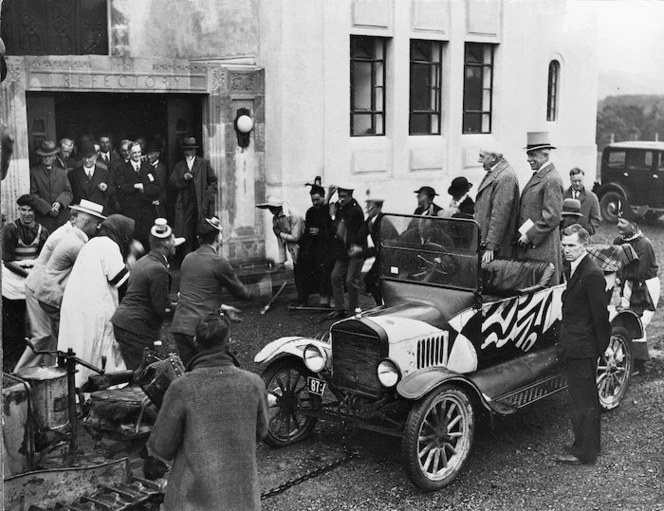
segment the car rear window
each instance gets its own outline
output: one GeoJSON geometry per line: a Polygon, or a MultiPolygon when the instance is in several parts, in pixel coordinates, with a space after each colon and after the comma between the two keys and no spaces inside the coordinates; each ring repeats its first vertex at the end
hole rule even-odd
{"type": "Polygon", "coordinates": [[[626,151],[622,150],[616,151],[610,151],[607,160],[607,167],[613,169],[620,169],[624,168],[626,159],[626,151]]]}
{"type": "Polygon", "coordinates": [[[633,150],[628,153],[628,161],[627,168],[631,170],[651,169],[653,162],[653,155],[652,151],[647,151],[633,150]]]}

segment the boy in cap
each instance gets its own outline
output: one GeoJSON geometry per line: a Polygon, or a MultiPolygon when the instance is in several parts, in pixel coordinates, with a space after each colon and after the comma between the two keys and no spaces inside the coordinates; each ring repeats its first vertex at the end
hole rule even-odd
{"type": "Polygon", "coordinates": [[[632,310],[640,316],[645,335],[641,338],[632,340],[632,346],[635,362],[635,374],[644,372],[644,364],[650,358],[649,354],[645,329],[651,321],[656,309],[660,294],[660,282],[658,276],[658,268],[654,248],[650,240],[642,234],[638,224],[645,215],[648,206],[641,207],[636,211],[624,201],[620,201],[618,205],[618,218],[617,229],[620,235],[614,240],[613,245],[630,244],[638,256],[638,260],[633,261],[621,270],[618,276],[621,284],[621,302],[620,307],[632,310]]]}
{"type": "Polygon", "coordinates": [[[140,366],[145,348],[153,349],[155,341],[159,339],[162,323],[172,306],[169,296],[171,281],[169,262],[174,257],[177,247],[184,243],[184,238],[176,238],[165,218],[157,218],[150,232],[150,252],[138,260],[132,269],[128,283],[127,292],[111,319],[115,335],[126,366],[131,370],[135,370],[140,366]]]}

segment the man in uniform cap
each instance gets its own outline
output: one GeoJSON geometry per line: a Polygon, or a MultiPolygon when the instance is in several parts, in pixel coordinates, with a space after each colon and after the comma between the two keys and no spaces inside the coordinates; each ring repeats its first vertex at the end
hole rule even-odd
{"type": "Polygon", "coordinates": [[[184,242],[184,238],[176,238],[165,218],[157,218],[150,232],[150,252],[138,260],[132,269],[128,283],[127,291],[111,319],[116,339],[119,345],[126,367],[131,370],[135,370],[141,365],[144,348],[154,349],[154,343],[159,339],[162,324],[172,306],[169,296],[171,281],[169,262],[175,254],[176,248],[184,242]]]}
{"type": "Polygon", "coordinates": [[[626,201],[620,201],[618,205],[618,220],[617,227],[619,235],[614,241],[614,245],[630,244],[638,256],[638,260],[634,260],[621,270],[618,275],[621,285],[621,302],[620,307],[632,310],[640,316],[644,330],[644,334],[642,338],[632,340],[632,348],[636,374],[644,372],[644,363],[650,359],[645,329],[649,324],[655,312],[660,294],[660,281],[658,277],[658,268],[654,248],[651,241],[643,235],[638,224],[647,212],[648,206],[643,206],[635,211],[626,201]]]}
{"type": "Polygon", "coordinates": [[[344,283],[348,291],[349,313],[359,312],[359,296],[361,272],[364,260],[362,255],[367,246],[366,235],[364,228],[364,215],[361,208],[353,196],[353,187],[346,185],[333,188],[337,193],[338,199],[335,209],[335,216],[333,224],[333,230],[335,237],[336,260],[331,279],[335,305],[334,318],[342,318],[348,316],[344,302],[344,283]]]}
{"type": "Polygon", "coordinates": [[[73,196],[70,183],[65,170],[53,164],[58,150],[53,141],[43,141],[35,153],[41,157],[41,163],[30,169],[30,193],[37,199],[36,206],[36,221],[52,232],[65,223],[69,218],[67,207],[71,204],[73,196]]]}
{"type": "Polygon", "coordinates": [[[555,148],[549,141],[549,132],[529,132],[527,138],[527,160],[534,172],[522,191],[519,214],[519,220],[518,259],[550,262],[554,264],[555,271],[551,281],[552,286],[558,284],[561,279],[562,261],[559,228],[562,217],[563,188],[562,181],[550,158],[550,151],[555,148]]]}

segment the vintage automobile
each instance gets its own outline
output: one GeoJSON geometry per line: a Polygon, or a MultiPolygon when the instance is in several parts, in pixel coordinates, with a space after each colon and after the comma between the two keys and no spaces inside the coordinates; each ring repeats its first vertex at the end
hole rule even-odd
{"type": "MultiPolygon", "coordinates": [[[[477,417],[484,414],[506,415],[566,388],[566,378],[555,349],[562,310],[561,298],[565,285],[548,285],[554,269],[550,263],[496,260],[482,267],[479,226],[473,220],[434,218],[387,214],[380,219],[382,236],[378,248],[385,306],[334,323],[324,338],[284,337],[267,344],[255,357],[255,362],[265,364],[263,376],[267,389],[271,417],[266,442],[272,446],[285,446],[306,438],[319,419],[340,420],[361,428],[401,437],[403,464],[412,483],[426,491],[437,490],[451,483],[469,458],[477,417]]],[[[617,407],[628,389],[632,366],[631,339],[642,336],[640,320],[632,311],[611,312],[612,330],[610,345],[598,363],[597,383],[602,407],[607,410],[617,407]]]]}

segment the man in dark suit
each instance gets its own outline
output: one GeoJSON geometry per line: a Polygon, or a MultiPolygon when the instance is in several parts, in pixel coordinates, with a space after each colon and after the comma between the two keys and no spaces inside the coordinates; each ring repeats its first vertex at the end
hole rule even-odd
{"type": "Polygon", "coordinates": [[[581,225],[576,224],[565,229],[561,243],[565,260],[570,263],[571,273],[562,296],[563,315],[559,335],[559,350],[565,361],[572,415],[571,419],[575,442],[568,448],[569,452],[556,458],[559,463],[570,464],[594,463],[600,451],[600,407],[596,379],[598,358],[608,347],[611,329],[606,305],[605,282],[603,273],[597,265],[587,254],[589,234],[581,225]]]}
{"type": "Polygon", "coordinates": [[[74,148],[74,143],[72,139],[64,138],[59,141],[59,150],[55,158],[55,165],[63,169],[68,173],[75,167],[75,161],[72,155],[74,148]]]}
{"type": "Polygon", "coordinates": [[[120,173],[116,177],[116,188],[119,195],[119,200],[123,215],[135,220],[134,238],[141,243],[147,249],[149,245],[149,238],[150,230],[157,216],[157,209],[154,203],[161,194],[161,188],[153,167],[143,160],[141,146],[136,142],[132,142],[129,147],[130,155],[130,161],[123,166],[120,173]]]}
{"type": "Polygon", "coordinates": [[[364,224],[365,233],[369,236],[372,244],[365,249],[362,255],[363,259],[374,257],[375,261],[365,276],[365,285],[366,289],[373,297],[377,305],[383,305],[382,295],[380,269],[380,264],[378,258],[378,248],[381,239],[394,239],[398,238],[398,233],[390,220],[385,218],[380,221],[384,199],[374,198],[368,198],[366,201],[366,208],[367,218],[364,224]]]}
{"type": "Polygon", "coordinates": [[[585,189],[584,182],[584,171],[576,167],[570,170],[570,180],[571,186],[563,194],[563,199],[570,198],[579,200],[581,204],[580,212],[582,216],[579,219],[578,223],[588,230],[589,234],[593,236],[599,227],[600,219],[600,211],[598,198],[592,191],[585,189]]]}
{"type": "Polygon", "coordinates": [[[167,167],[160,159],[162,149],[156,141],[151,141],[147,146],[146,152],[147,154],[147,162],[153,167],[160,185],[162,192],[157,201],[156,206],[162,218],[167,218],[167,211],[168,179],[169,179],[167,167]]]}
{"type": "Polygon", "coordinates": [[[486,246],[482,259],[483,263],[491,262],[494,258],[511,259],[516,256],[516,233],[519,208],[519,183],[515,172],[499,150],[490,148],[481,148],[479,155],[479,161],[487,172],[477,190],[474,218],[479,223],[481,231],[481,240],[486,246]]]}
{"type": "Polygon", "coordinates": [[[532,176],[522,191],[520,204],[518,225],[520,236],[518,240],[518,259],[550,262],[554,263],[555,271],[550,283],[556,286],[561,280],[561,265],[562,267],[559,227],[562,217],[563,188],[562,181],[550,158],[550,151],[556,148],[549,143],[549,134],[545,132],[532,132],[528,134],[527,153],[527,160],[534,172],[532,176]]]}
{"type": "Polygon", "coordinates": [[[83,164],[70,172],[68,176],[73,195],[73,204],[79,204],[82,198],[94,202],[103,206],[105,215],[109,215],[109,205],[111,197],[114,193],[114,188],[109,182],[109,171],[97,165],[97,153],[93,145],[87,145],[82,148],[80,154],[83,159],[83,164]]]}
{"type": "Polygon", "coordinates": [[[37,222],[45,227],[49,232],[53,232],[59,227],[67,222],[70,216],[67,208],[72,200],[72,190],[65,170],[54,163],[58,149],[53,141],[43,141],[40,147],[36,150],[36,154],[41,157],[41,163],[30,169],[30,194],[35,197],[35,218],[37,222]]]}
{"type": "Polygon", "coordinates": [[[183,140],[182,148],[184,152],[185,159],[177,163],[170,174],[169,186],[178,193],[175,201],[174,224],[174,230],[177,236],[182,236],[186,238],[184,253],[188,253],[196,248],[196,229],[204,219],[216,215],[215,206],[215,199],[217,192],[217,177],[214,172],[209,161],[196,155],[198,146],[194,137],[188,137],[183,140]]]}

